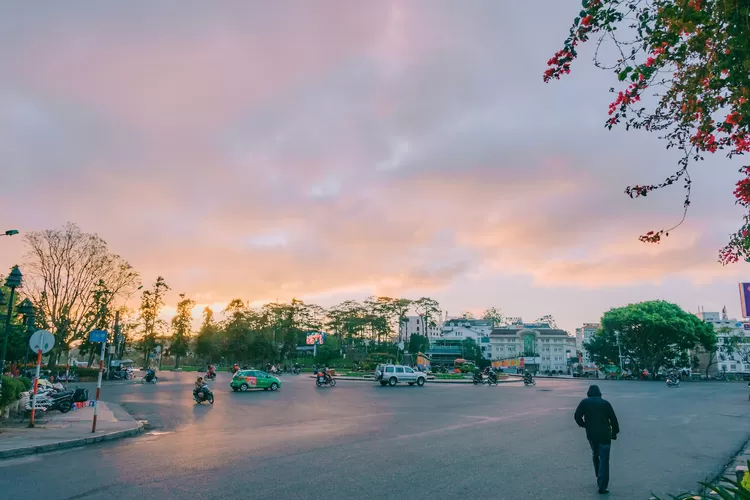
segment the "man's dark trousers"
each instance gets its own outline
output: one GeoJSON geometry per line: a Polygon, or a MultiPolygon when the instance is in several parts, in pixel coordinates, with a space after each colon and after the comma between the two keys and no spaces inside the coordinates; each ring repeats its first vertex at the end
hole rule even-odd
{"type": "Polygon", "coordinates": [[[592,452],[593,462],[599,490],[605,490],[608,488],[609,476],[609,463],[611,443],[601,444],[590,441],[589,442],[592,452]]]}

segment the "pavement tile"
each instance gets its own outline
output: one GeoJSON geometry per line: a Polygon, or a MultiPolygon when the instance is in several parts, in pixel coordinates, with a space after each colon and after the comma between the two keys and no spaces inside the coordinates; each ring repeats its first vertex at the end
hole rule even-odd
{"type": "Polygon", "coordinates": [[[64,414],[56,412],[41,416],[34,428],[22,427],[14,427],[4,428],[0,434],[0,459],[75,447],[102,441],[136,435],[142,431],[143,425],[125,412],[120,406],[112,403],[99,402],[96,433],[91,432],[94,408],[86,407],[64,414]]]}

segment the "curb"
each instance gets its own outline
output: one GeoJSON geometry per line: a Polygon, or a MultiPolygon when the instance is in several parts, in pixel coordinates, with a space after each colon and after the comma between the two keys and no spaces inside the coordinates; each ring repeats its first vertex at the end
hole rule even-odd
{"type": "MultiPolygon", "coordinates": [[[[434,384],[432,383],[441,384],[473,384],[472,379],[456,380],[452,380],[448,379],[446,380],[428,379],[425,385],[434,384]]],[[[365,382],[374,383],[377,381],[373,378],[347,377],[339,376],[334,376],[336,380],[348,381],[365,382]]],[[[499,380],[497,384],[517,383],[522,382],[522,379],[499,380]]],[[[315,378],[315,376],[311,376],[310,378],[315,378]]]]}
{"type": "Polygon", "coordinates": [[[0,451],[0,459],[12,458],[73,448],[80,447],[90,444],[118,439],[135,436],[143,432],[145,423],[137,422],[137,427],[120,431],[116,431],[87,438],[80,438],[54,443],[0,451]]]}

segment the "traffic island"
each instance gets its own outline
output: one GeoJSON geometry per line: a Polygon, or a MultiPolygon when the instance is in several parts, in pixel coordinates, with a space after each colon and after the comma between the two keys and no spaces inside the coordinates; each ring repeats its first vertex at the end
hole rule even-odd
{"type": "Polygon", "coordinates": [[[119,405],[99,401],[96,432],[92,434],[93,407],[85,406],[65,414],[56,412],[41,416],[34,428],[28,428],[28,420],[16,420],[17,425],[0,428],[0,459],[10,458],[83,446],[99,442],[134,436],[142,432],[144,424],[136,420],[119,405]]]}

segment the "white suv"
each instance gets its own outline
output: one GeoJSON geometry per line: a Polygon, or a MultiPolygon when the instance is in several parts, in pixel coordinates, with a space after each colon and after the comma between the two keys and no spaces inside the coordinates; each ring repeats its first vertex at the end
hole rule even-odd
{"type": "Polygon", "coordinates": [[[406,382],[410,385],[416,384],[421,387],[426,381],[426,375],[422,372],[414,370],[408,366],[398,365],[379,365],[376,370],[375,375],[376,380],[383,386],[387,385],[394,386],[398,383],[406,382]]]}

